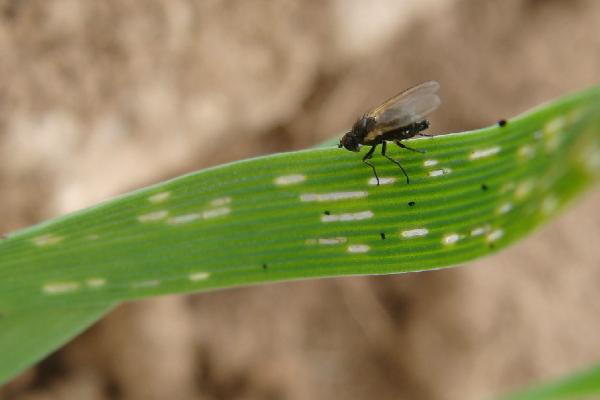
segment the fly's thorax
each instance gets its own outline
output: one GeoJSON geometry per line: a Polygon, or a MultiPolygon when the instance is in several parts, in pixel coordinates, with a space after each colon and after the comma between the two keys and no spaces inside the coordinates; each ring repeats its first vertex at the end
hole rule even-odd
{"type": "Polygon", "coordinates": [[[358,120],[354,124],[351,132],[362,145],[364,139],[368,134],[376,125],[376,120],[367,116],[363,116],[358,120]]]}

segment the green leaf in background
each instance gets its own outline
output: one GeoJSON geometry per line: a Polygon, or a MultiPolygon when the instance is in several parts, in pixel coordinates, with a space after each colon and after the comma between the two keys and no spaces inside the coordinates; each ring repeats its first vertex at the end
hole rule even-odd
{"type": "Polygon", "coordinates": [[[7,362],[0,361],[0,381],[9,378],[27,363],[39,358],[98,317],[104,309],[120,301],[170,293],[189,292],[275,281],[327,276],[407,272],[446,267],[481,257],[503,248],[539,227],[600,176],[600,87],[552,102],[499,126],[463,133],[413,140],[410,146],[428,151],[422,155],[394,148],[388,154],[401,160],[412,180],[408,186],[399,168],[381,156],[373,159],[381,179],[381,186],[376,186],[371,170],[361,162],[361,155],[333,147],[281,154],[241,161],[190,174],[116,198],[103,204],[14,233],[0,244],[0,353],[7,362]],[[51,318],[60,314],[62,331],[45,332],[34,325],[51,318]],[[31,336],[24,345],[11,331],[31,336]]]}
{"type": "Polygon", "coordinates": [[[598,398],[600,395],[600,364],[590,369],[556,381],[540,387],[502,398],[502,400],[543,400],[547,399],[562,400],[573,400],[577,399],[581,400],[598,398]]]}

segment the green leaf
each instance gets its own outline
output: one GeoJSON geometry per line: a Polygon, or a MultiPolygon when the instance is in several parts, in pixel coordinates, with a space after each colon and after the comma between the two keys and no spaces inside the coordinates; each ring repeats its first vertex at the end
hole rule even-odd
{"type": "Polygon", "coordinates": [[[585,371],[579,372],[573,375],[539,387],[516,394],[511,395],[503,398],[503,400],[560,400],[591,399],[600,397],[600,364],[585,371]]]}
{"type": "MultiPolygon", "coordinates": [[[[332,147],[260,157],[211,168],[130,193],[100,205],[14,233],[0,246],[0,329],[22,330],[49,347],[37,346],[30,355],[19,351],[12,358],[36,359],[95,318],[83,313],[64,324],[65,334],[49,339],[42,330],[30,331],[19,315],[50,315],[54,312],[77,315],[80,307],[94,307],[95,312],[120,301],[170,293],[180,293],[283,280],[342,275],[408,272],[451,266],[481,257],[503,248],[540,226],[596,180],[600,173],[600,86],[543,106],[509,121],[504,127],[496,126],[470,132],[411,140],[408,145],[426,151],[426,155],[394,148],[387,153],[402,162],[412,181],[407,185],[399,168],[381,156],[372,159],[381,178],[381,186],[375,186],[371,170],[361,162],[362,155],[332,147]]],[[[8,336],[0,336],[0,354],[14,353],[17,343],[8,336]]],[[[8,378],[22,367],[23,363],[0,364],[0,379],[8,378]]]]}
{"type": "Polygon", "coordinates": [[[45,308],[41,310],[18,311],[9,315],[0,315],[0,382],[4,381],[58,347],[82,331],[111,309],[110,304],[100,306],[74,307],[67,310],[58,308],[45,308]]]}

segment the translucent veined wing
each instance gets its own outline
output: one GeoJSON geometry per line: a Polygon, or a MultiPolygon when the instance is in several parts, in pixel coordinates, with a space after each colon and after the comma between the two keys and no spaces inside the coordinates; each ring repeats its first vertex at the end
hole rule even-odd
{"type": "Polygon", "coordinates": [[[365,115],[375,119],[376,123],[374,131],[381,132],[387,131],[412,124],[412,123],[422,121],[425,117],[439,106],[440,102],[440,98],[436,93],[440,86],[438,82],[434,81],[427,81],[410,88],[393,97],[365,115]]]}

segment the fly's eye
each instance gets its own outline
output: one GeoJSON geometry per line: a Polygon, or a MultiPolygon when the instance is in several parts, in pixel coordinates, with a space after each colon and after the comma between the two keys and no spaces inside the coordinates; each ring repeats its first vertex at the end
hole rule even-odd
{"type": "Polygon", "coordinates": [[[346,147],[346,149],[353,151],[358,151],[358,142],[354,136],[350,135],[348,135],[348,136],[345,143],[344,142],[344,147],[346,147]]]}

